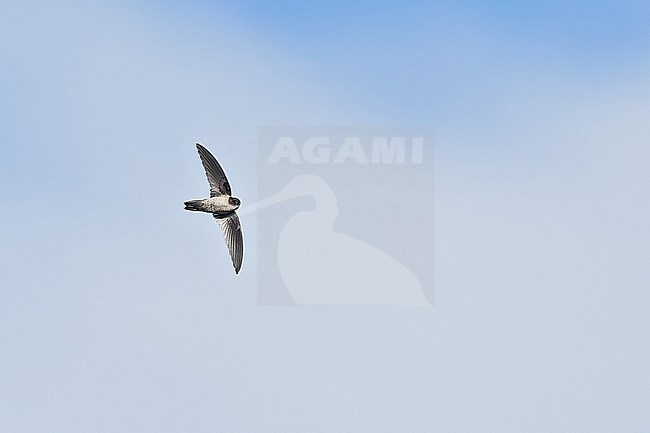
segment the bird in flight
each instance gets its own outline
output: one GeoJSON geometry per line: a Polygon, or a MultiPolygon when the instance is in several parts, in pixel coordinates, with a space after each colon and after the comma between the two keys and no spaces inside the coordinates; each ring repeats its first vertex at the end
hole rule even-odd
{"type": "Polygon", "coordinates": [[[185,210],[206,212],[211,213],[220,226],[224,239],[229,251],[236,274],[241,270],[243,257],[243,238],[240,221],[235,211],[239,208],[241,203],[239,199],[231,196],[231,188],[223,170],[213,155],[205,148],[197,142],[196,146],[210,186],[210,198],[192,200],[184,202],[185,210]]]}

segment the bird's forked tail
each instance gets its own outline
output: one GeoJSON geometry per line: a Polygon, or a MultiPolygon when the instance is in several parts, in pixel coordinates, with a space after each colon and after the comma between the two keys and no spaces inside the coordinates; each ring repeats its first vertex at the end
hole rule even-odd
{"type": "Polygon", "coordinates": [[[203,200],[192,200],[184,202],[185,208],[185,210],[196,211],[200,211],[204,210],[202,204],[203,200]]]}

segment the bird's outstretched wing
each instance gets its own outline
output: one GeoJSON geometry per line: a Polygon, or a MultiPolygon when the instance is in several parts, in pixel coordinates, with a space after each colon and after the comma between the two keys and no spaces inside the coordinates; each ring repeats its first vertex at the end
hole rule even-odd
{"type": "Polygon", "coordinates": [[[196,142],[197,149],[204,167],[208,181],[210,185],[210,197],[225,195],[231,196],[231,188],[229,183],[223,170],[213,155],[205,148],[200,144],[196,142]]]}
{"type": "Polygon", "coordinates": [[[217,214],[212,214],[220,226],[224,239],[229,251],[235,271],[238,274],[241,268],[243,259],[243,236],[239,219],[236,213],[233,212],[225,216],[217,214]]]}

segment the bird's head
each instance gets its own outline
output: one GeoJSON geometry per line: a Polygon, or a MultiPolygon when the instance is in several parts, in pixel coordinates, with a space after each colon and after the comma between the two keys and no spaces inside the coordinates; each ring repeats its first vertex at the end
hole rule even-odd
{"type": "Polygon", "coordinates": [[[236,207],[238,209],[241,204],[241,202],[238,198],[234,197],[229,197],[229,204],[236,207]]]}

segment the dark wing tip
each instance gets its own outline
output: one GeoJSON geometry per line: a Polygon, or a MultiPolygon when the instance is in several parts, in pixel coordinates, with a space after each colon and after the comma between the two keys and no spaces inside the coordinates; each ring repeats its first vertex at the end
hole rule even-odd
{"type": "Polygon", "coordinates": [[[201,144],[197,142],[196,145],[197,150],[199,154],[199,155],[203,156],[205,154],[210,154],[210,153],[206,147],[201,144]]]}

